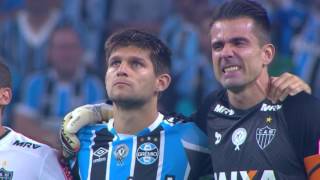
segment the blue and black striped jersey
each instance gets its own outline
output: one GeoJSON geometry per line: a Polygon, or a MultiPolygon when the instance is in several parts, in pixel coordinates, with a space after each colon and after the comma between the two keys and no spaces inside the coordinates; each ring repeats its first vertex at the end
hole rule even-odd
{"type": "Polygon", "coordinates": [[[166,119],[160,112],[153,124],[134,135],[126,135],[117,133],[113,126],[113,118],[106,124],[98,124],[87,126],[80,130],[78,134],[81,144],[80,150],[77,155],[76,159],[72,165],[72,170],[73,174],[76,179],[97,180],[101,179],[120,180],[126,180],[130,179],[139,180],[167,180],[198,179],[203,176],[211,174],[212,168],[208,148],[208,143],[206,135],[193,123],[187,123],[171,118],[166,119]]]}

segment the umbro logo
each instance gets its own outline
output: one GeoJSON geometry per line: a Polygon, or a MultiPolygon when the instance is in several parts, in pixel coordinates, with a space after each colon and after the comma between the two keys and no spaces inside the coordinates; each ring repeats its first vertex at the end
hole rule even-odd
{"type": "Polygon", "coordinates": [[[227,108],[225,106],[218,104],[217,104],[214,109],[215,112],[221,113],[226,115],[230,115],[231,116],[235,114],[234,110],[227,108]]]}
{"type": "Polygon", "coordinates": [[[100,147],[100,148],[96,150],[93,154],[95,156],[99,157],[99,158],[108,153],[108,150],[102,147],[100,147]]]}

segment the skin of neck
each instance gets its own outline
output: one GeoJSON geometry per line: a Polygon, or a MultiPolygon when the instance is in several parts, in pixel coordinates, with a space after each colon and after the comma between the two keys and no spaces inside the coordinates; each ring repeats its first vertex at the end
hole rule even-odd
{"type": "Polygon", "coordinates": [[[269,86],[269,81],[270,81],[266,66],[264,67],[262,71],[258,77],[252,82],[237,90],[232,90],[228,89],[227,92],[229,101],[231,105],[238,109],[246,110],[256,105],[262,101],[267,97],[267,94],[269,86]]]}
{"type": "Polygon", "coordinates": [[[155,121],[158,115],[157,104],[157,98],[152,98],[151,100],[147,102],[140,106],[132,108],[126,108],[122,106],[118,105],[114,103],[113,107],[114,117],[114,127],[118,133],[127,134],[135,134],[140,131],[149,126],[155,121]]]}

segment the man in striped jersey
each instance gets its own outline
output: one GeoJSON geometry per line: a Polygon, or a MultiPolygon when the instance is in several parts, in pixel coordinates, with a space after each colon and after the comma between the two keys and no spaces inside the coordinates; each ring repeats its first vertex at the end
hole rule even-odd
{"type": "Polygon", "coordinates": [[[71,167],[75,179],[111,179],[118,180],[133,179],[137,180],[152,179],[166,180],[175,179],[197,179],[209,175],[212,169],[208,152],[207,136],[193,123],[179,123],[183,120],[164,117],[157,109],[158,97],[169,86],[171,79],[169,74],[170,64],[170,51],[160,40],[149,34],[135,30],[128,30],[112,35],[105,44],[107,69],[105,79],[108,96],[113,103],[114,118],[109,120],[107,124],[98,124],[87,126],[79,131],[78,135],[81,143],[81,147],[71,167]]]}

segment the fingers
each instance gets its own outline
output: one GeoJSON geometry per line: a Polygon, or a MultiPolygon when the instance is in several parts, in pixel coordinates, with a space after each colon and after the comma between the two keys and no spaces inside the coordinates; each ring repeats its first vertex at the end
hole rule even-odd
{"type": "Polygon", "coordinates": [[[289,73],[285,73],[280,76],[281,77],[275,78],[271,78],[271,82],[268,95],[268,98],[274,103],[279,100],[283,101],[288,95],[293,96],[303,91],[304,91],[310,94],[311,92],[311,88],[302,80],[298,77],[289,73]]]}
{"type": "Polygon", "coordinates": [[[271,78],[271,81],[268,94],[268,98],[274,103],[278,100],[279,100],[280,96],[284,93],[286,88],[290,85],[290,78],[292,78],[290,74],[286,73],[285,73],[278,77],[271,78]]]}

